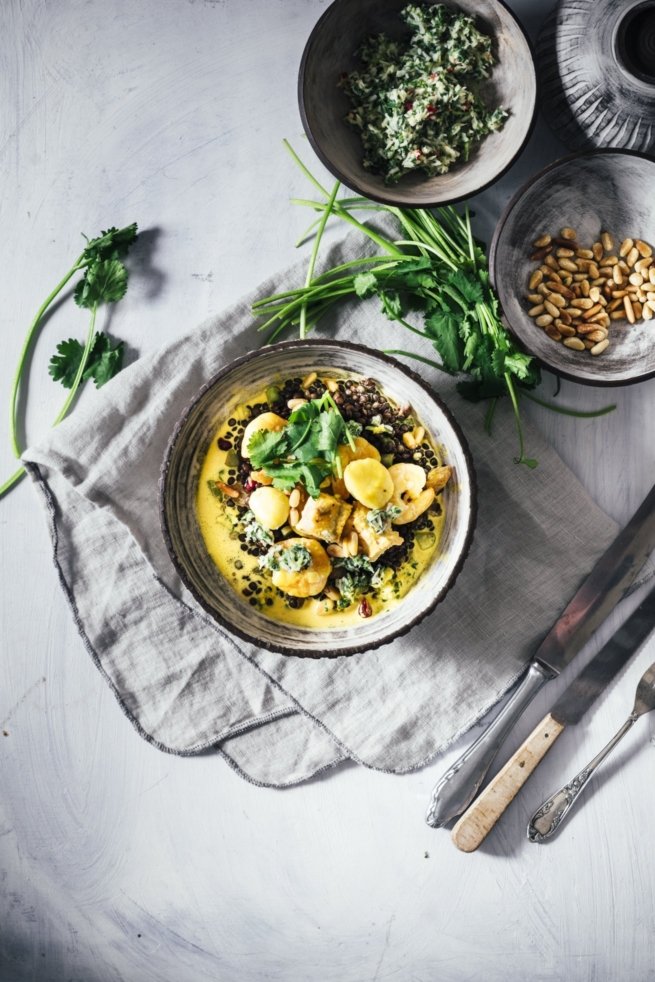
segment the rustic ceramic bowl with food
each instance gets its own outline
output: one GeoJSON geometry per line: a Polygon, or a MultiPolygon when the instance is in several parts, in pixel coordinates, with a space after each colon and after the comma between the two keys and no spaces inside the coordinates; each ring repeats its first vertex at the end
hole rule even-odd
{"type": "MultiPolygon", "coordinates": [[[[579,247],[589,247],[598,241],[603,231],[611,233],[617,258],[622,242],[627,239],[643,240],[655,249],[655,160],[642,154],[623,150],[601,150],[571,156],[557,161],[540,172],[521,188],[509,203],[495,230],[490,249],[491,277],[500,299],[506,323],[522,348],[558,375],[578,382],[595,385],[616,385],[636,382],[655,375],[655,317],[631,324],[626,320],[612,321],[609,328],[609,345],[601,354],[592,356],[589,351],[577,351],[551,339],[528,313],[532,303],[528,299],[530,275],[541,263],[529,257],[535,252],[533,244],[544,233],[557,235],[563,227],[576,230],[579,247]]],[[[624,276],[625,283],[617,287],[617,292],[628,285],[628,277],[624,276]]],[[[649,292],[655,291],[655,284],[651,284],[649,292]]]]}
{"type": "Polygon", "coordinates": [[[492,48],[496,61],[491,77],[479,83],[479,93],[487,108],[503,107],[510,113],[501,129],[484,137],[467,162],[456,164],[445,174],[432,177],[417,171],[404,175],[397,184],[387,185],[382,177],[364,168],[362,143],[358,132],[344,120],[352,105],[339,84],[340,76],[361,67],[356,51],[368,36],[384,33],[394,40],[408,35],[408,29],[398,16],[409,0],[335,0],[318,21],[309,38],[302,57],[299,74],[299,107],[305,131],[316,153],[327,168],[349,188],[371,199],[404,207],[430,207],[463,199],[487,187],[509,168],[523,148],[531,132],[536,110],[537,82],[530,43],[517,19],[500,0],[464,0],[444,5],[473,17],[478,28],[493,39],[492,48]]]}
{"type": "Polygon", "coordinates": [[[288,342],[260,349],[233,362],[205,385],[179,419],[166,452],[160,480],[160,510],[163,533],[174,566],[193,597],[217,622],[246,641],[284,654],[315,657],[350,655],[380,646],[405,633],[430,613],[451,588],[463,564],[471,543],[476,515],[476,485],[471,457],[464,436],[448,409],[417,375],[386,356],[361,346],[344,342],[311,340],[288,342]],[[195,504],[203,461],[220,421],[228,418],[235,408],[271,384],[290,378],[306,376],[314,371],[334,378],[372,377],[388,397],[399,405],[411,404],[414,416],[424,424],[444,463],[453,467],[453,476],[441,494],[445,517],[436,557],[402,599],[374,617],[359,619],[355,627],[314,629],[276,621],[260,612],[229,585],[209,555],[197,520],[195,504]]]}

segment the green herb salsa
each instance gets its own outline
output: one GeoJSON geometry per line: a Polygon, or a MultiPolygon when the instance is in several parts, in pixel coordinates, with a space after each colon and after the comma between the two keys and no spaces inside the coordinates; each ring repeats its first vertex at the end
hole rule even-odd
{"type": "Polygon", "coordinates": [[[346,119],[360,133],[365,153],[363,164],[367,169],[383,175],[386,183],[393,184],[406,174],[419,170],[431,176],[445,173],[455,164],[467,161],[484,136],[501,128],[508,114],[503,108],[488,108],[477,91],[478,83],[490,77],[494,64],[491,38],[480,31],[471,17],[440,4],[425,5],[407,5],[399,15],[412,31],[406,40],[396,41],[382,34],[367,38],[358,53],[364,67],[341,77],[341,83],[353,106],[346,119]]]}

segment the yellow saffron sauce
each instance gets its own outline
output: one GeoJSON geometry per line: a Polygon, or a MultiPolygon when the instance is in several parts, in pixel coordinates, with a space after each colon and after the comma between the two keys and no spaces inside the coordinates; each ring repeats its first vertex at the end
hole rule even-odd
{"type": "MultiPolygon", "coordinates": [[[[265,393],[260,393],[231,413],[232,425],[226,420],[218,426],[202,465],[196,500],[197,519],[207,551],[229,586],[241,596],[243,601],[275,621],[314,629],[344,628],[361,624],[358,600],[342,610],[327,601],[312,597],[306,599],[300,604],[282,593],[272,584],[270,571],[259,568],[258,557],[249,553],[247,545],[242,541],[243,529],[239,521],[239,510],[226,497],[216,490],[216,482],[228,483],[229,477],[236,477],[236,468],[227,460],[229,453],[233,464],[235,450],[240,446],[240,436],[235,440],[235,433],[242,432],[250,403],[265,402],[265,393]],[[218,441],[228,439],[234,451],[220,449],[218,441]]],[[[370,616],[376,617],[395,606],[418,579],[437,554],[444,522],[443,505],[440,498],[441,508],[428,511],[429,526],[415,533],[414,542],[407,558],[397,570],[386,567],[382,583],[366,596],[372,612],[370,616]]]]}

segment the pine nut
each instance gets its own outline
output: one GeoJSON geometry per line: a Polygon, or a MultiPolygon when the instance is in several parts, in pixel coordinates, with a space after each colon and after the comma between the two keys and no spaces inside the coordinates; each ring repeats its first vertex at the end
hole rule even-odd
{"type": "Polygon", "coordinates": [[[641,286],[644,281],[643,276],[639,273],[634,272],[628,278],[630,284],[634,286],[641,286]]]}
{"type": "Polygon", "coordinates": [[[562,308],[566,306],[566,300],[561,294],[557,293],[551,293],[546,295],[546,300],[550,302],[553,305],[558,308],[562,308]]]}
{"type": "Polygon", "coordinates": [[[298,523],[300,519],[300,515],[299,511],[295,508],[291,508],[289,515],[289,524],[293,527],[298,523]]]}
{"type": "MultiPolygon", "coordinates": [[[[540,327],[546,327],[552,324],[554,319],[551,315],[547,314],[542,314],[536,318],[535,323],[540,327]]],[[[403,442],[405,442],[405,434],[403,434],[403,442]]]]}
{"type": "Polygon", "coordinates": [[[535,270],[530,277],[528,286],[530,290],[535,289],[542,281],[545,275],[539,270],[535,270]]]}
{"type": "Polygon", "coordinates": [[[576,234],[575,230],[570,227],[563,227],[560,231],[560,235],[562,239],[569,240],[573,240],[576,238],[576,234]]]}
{"type": "Polygon", "coordinates": [[[575,273],[579,271],[575,263],[573,263],[570,259],[566,258],[562,258],[558,262],[559,268],[575,273]]]}
{"type": "Polygon", "coordinates": [[[601,242],[605,251],[610,252],[613,247],[613,240],[610,234],[606,231],[601,233],[601,242]]]}
{"type": "Polygon", "coordinates": [[[303,390],[308,388],[317,378],[317,372],[314,371],[307,375],[305,379],[301,382],[301,387],[303,390]]]}
{"type": "Polygon", "coordinates": [[[594,316],[602,311],[602,307],[600,303],[599,303],[586,310],[582,317],[586,321],[591,320],[594,316]]]}
{"type": "Polygon", "coordinates": [[[624,307],[627,318],[631,325],[635,323],[635,316],[634,312],[630,298],[626,295],[623,299],[624,307]]]}
{"type": "Polygon", "coordinates": [[[325,382],[326,386],[328,390],[332,393],[338,392],[338,381],[330,379],[325,382]]]}
{"type": "Polygon", "coordinates": [[[291,509],[297,509],[300,502],[300,491],[297,487],[291,491],[289,498],[289,505],[291,509]]]}
{"type": "Polygon", "coordinates": [[[557,306],[556,306],[547,299],[544,304],[545,310],[549,314],[554,318],[559,318],[559,310],[557,306]]]}
{"type": "Polygon", "coordinates": [[[602,340],[593,346],[590,350],[591,355],[596,356],[600,355],[605,351],[609,344],[609,340],[607,338],[602,340]]]}
{"type": "Polygon", "coordinates": [[[569,337],[564,339],[563,344],[567,347],[571,349],[581,351],[585,349],[585,345],[579,338],[575,337],[569,337]]]}
{"type": "Polygon", "coordinates": [[[591,309],[594,305],[594,301],[590,298],[577,298],[571,301],[571,306],[586,310],[591,309]]]}
{"type": "Polygon", "coordinates": [[[558,329],[554,325],[550,325],[546,327],[545,332],[552,340],[557,341],[561,340],[562,336],[558,329]]]}
{"type": "Polygon", "coordinates": [[[595,260],[598,261],[600,260],[602,256],[604,251],[603,246],[601,242],[595,242],[593,245],[592,250],[595,260]]]}
{"type": "Polygon", "coordinates": [[[302,398],[294,398],[296,399],[291,399],[287,401],[287,406],[290,410],[294,410],[298,408],[303,405],[307,404],[307,400],[302,398]]]}
{"type": "Polygon", "coordinates": [[[633,248],[634,244],[633,240],[630,238],[625,238],[621,244],[619,251],[619,257],[625,257],[630,251],[633,248]]]}
{"type": "Polygon", "coordinates": [[[639,251],[637,247],[633,247],[627,255],[626,258],[627,265],[631,268],[639,258],[639,251]]]}
{"type": "Polygon", "coordinates": [[[652,256],[653,251],[650,245],[641,240],[635,240],[635,246],[642,257],[648,257],[652,256]]]}
{"type": "Polygon", "coordinates": [[[326,551],[329,556],[336,558],[344,558],[344,552],[343,548],[339,545],[335,544],[331,544],[327,546],[326,551]]]}
{"type": "Polygon", "coordinates": [[[621,285],[623,282],[623,272],[620,266],[618,264],[613,267],[612,274],[613,280],[617,285],[621,285]]]}
{"type": "Polygon", "coordinates": [[[541,248],[550,245],[552,240],[550,234],[546,233],[539,236],[533,243],[534,248],[541,248]]]}

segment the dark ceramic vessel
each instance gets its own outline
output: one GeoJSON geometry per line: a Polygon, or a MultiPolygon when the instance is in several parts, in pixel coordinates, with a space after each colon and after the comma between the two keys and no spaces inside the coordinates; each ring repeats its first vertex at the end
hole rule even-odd
{"type": "Polygon", "coordinates": [[[562,0],[545,22],[537,44],[537,58],[543,111],[549,124],[566,145],[573,150],[609,147],[622,148],[651,153],[655,152],[655,0],[562,0]]]}
{"type": "Polygon", "coordinates": [[[456,165],[447,174],[433,177],[419,174],[406,175],[398,184],[386,186],[382,177],[364,169],[361,163],[363,152],[359,134],[343,119],[352,106],[338,84],[340,74],[354,70],[360,64],[355,53],[366,36],[383,32],[393,38],[402,37],[406,29],[398,14],[410,0],[335,0],[318,21],[307,42],[300,66],[298,91],[301,117],[309,140],[324,165],[346,186],[371,199],[404,207],[429,207],[460,200],[482,190],[508,169],[525,145],[532,128],[536,107],[536,74],[530,44],[520,24],[500,0],[463,0],[455,4],[446,0],[446,5],[472,15],[481,29],[494,38],[497,63],[490,79],[482,85],[481,96],[489,105],[506,107],[510,114],[501,130],[486,137],[467,162],[456,165]]]}
{"type": "Polygon", "coordinates": [[[390,358],[359,345],[344,342],[311,340],[278,344],[251,353],[234,362],[208,382],[185,411],[175,429],[166,452],[160,480],[160,511],[163,533],[172,560],[182,580],[198,603],[219,623],[248,642],[285,654],[313,657],[350,655],[380,646],[405,633],[431,612],[452,586],[464,562],[471,543],[476,515],[476,485],[471,457],[464,437],[450,412],[417,375],[390,358]],[[345,377],[374,377],[388,395],[400,404],[409,403],[455,473],[444,491],[445,523],[437,556],[402,601],[391,610],[346,629],[309,629],[274,621],[248,604],[224,579],[207,552],[196,518],[195,503],[201,465],[218,423],[228,417],[237,406],[273,382],[309,374],[312,370],[345,377]]]}
{"type": "Polygon", "coordinates": [[[541,171],[519,190],[509,203],[495,230],[490,249],[490,272],[502,305],[505,321],[523,349],[536,357],[546,367],[563,377],[579,382],[596,385],[615,385],[636,382],[655,375],[655,320],[637,322],[634,326],[622,321],[613,323],[610,329],[610,346],[598,357],[572,350],[551,340],[527,314],[528,279],[537,264],[529,258],[534,240],[544,232],[557,233],[564,225],[576,229],[579,243],[594,243],[604,229],[609,231],[617,245],[625,238],[641,238],[655,247],[655,160],[644,155],[620,150],[605,150],[563,158],[541,171]]]}

